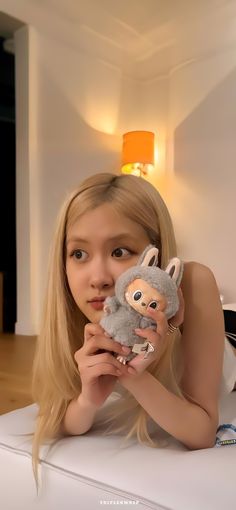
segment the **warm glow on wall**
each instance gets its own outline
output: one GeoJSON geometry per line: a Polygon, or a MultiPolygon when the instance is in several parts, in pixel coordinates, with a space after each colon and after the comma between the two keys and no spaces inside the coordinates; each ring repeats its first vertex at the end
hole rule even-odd
{"type": "Polygon", "coordinates": [[[122,173],[133,174],[139,176],[146,175],[151,168],[152,170],[154,163],[154,133],[147,131],[132,131],[124,134],[123,137],[122,162],[122,173]]]}

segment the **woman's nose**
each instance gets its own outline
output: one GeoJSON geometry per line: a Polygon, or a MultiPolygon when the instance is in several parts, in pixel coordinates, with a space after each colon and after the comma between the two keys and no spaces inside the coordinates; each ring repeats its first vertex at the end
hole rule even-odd
{"type": "Polygon", "coordinates": [[[90,284],[92,288],[96,289],[96,288],[100,290],[101,289],[105,287],[112,287],[114,284],[114,280],[111,272],[105,263],[101,262],[93,265],[94,266],[89,269],[91,270],[90,275],[90,284]]]}

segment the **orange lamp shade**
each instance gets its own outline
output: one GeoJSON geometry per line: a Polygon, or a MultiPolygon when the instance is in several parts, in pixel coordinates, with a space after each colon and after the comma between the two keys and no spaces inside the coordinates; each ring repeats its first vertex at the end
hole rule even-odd
{"type": "Polygon", "coordinates": [[[140,176],[147,173],[148,165],[154,165],[154,133],[147,131],[131,131],[133,132],[128,132],[123,135],[122,163],[122,173],[133,173],[140,176]]]}

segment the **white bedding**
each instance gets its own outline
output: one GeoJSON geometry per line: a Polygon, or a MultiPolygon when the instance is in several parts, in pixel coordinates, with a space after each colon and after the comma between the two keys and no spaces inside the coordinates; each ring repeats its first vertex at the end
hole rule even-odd
{"type": "MultiPolygon", "coordinates": [[[[42,452],[42,487],[37,497],[31,466],[30,439],[23,434],[32,431],[36,408],[34,405],[0,416],[0,510],[86,510],[94,510],[106,507],[134,507],[138,509],[199,510],[236,510],[235,474],[236,470],[236,446],[225,446],[196,451],[188,451],[173,439],[167,448],[154,449],[136,444],[121,449],[119,436],[103,437],[94,431],[81,437],[64,438],[55,445],[45,458],[46,446],[42,452]]],[[[236,391],[224,398],[221,406],[220,423],[230,422],[236,424],[236,391]]]]}

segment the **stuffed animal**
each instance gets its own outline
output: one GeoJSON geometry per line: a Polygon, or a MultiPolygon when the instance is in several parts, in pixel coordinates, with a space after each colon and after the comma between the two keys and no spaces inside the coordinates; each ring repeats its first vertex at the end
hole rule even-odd
{"type": "Polygon", "coordinates": [[[171,259],[164,271],[158,267],[158,249],[150,244],[142,254],[137,265],[130,268],[120,275],[115,284],[115,295],[112,297],[107,297],[104,303],[104,315],[100,322],[105,331],[116,341],[133,349],[129,356],[117,356],[117,359],[124,364],[131,360],[140,352],[145,352],[145,357],[150,352],[154,350],[150,342],[144,342],[144,339],[134,333],[136,328],[150,328],[155,330],[157,326],[155,321],[146,315],[149,307],[163,311],[168,319],[175,315],[179,307],[179,302],[177,290],[181,282],[183,271],[183,264],[180,259],[176,257],[171,259]]]}

